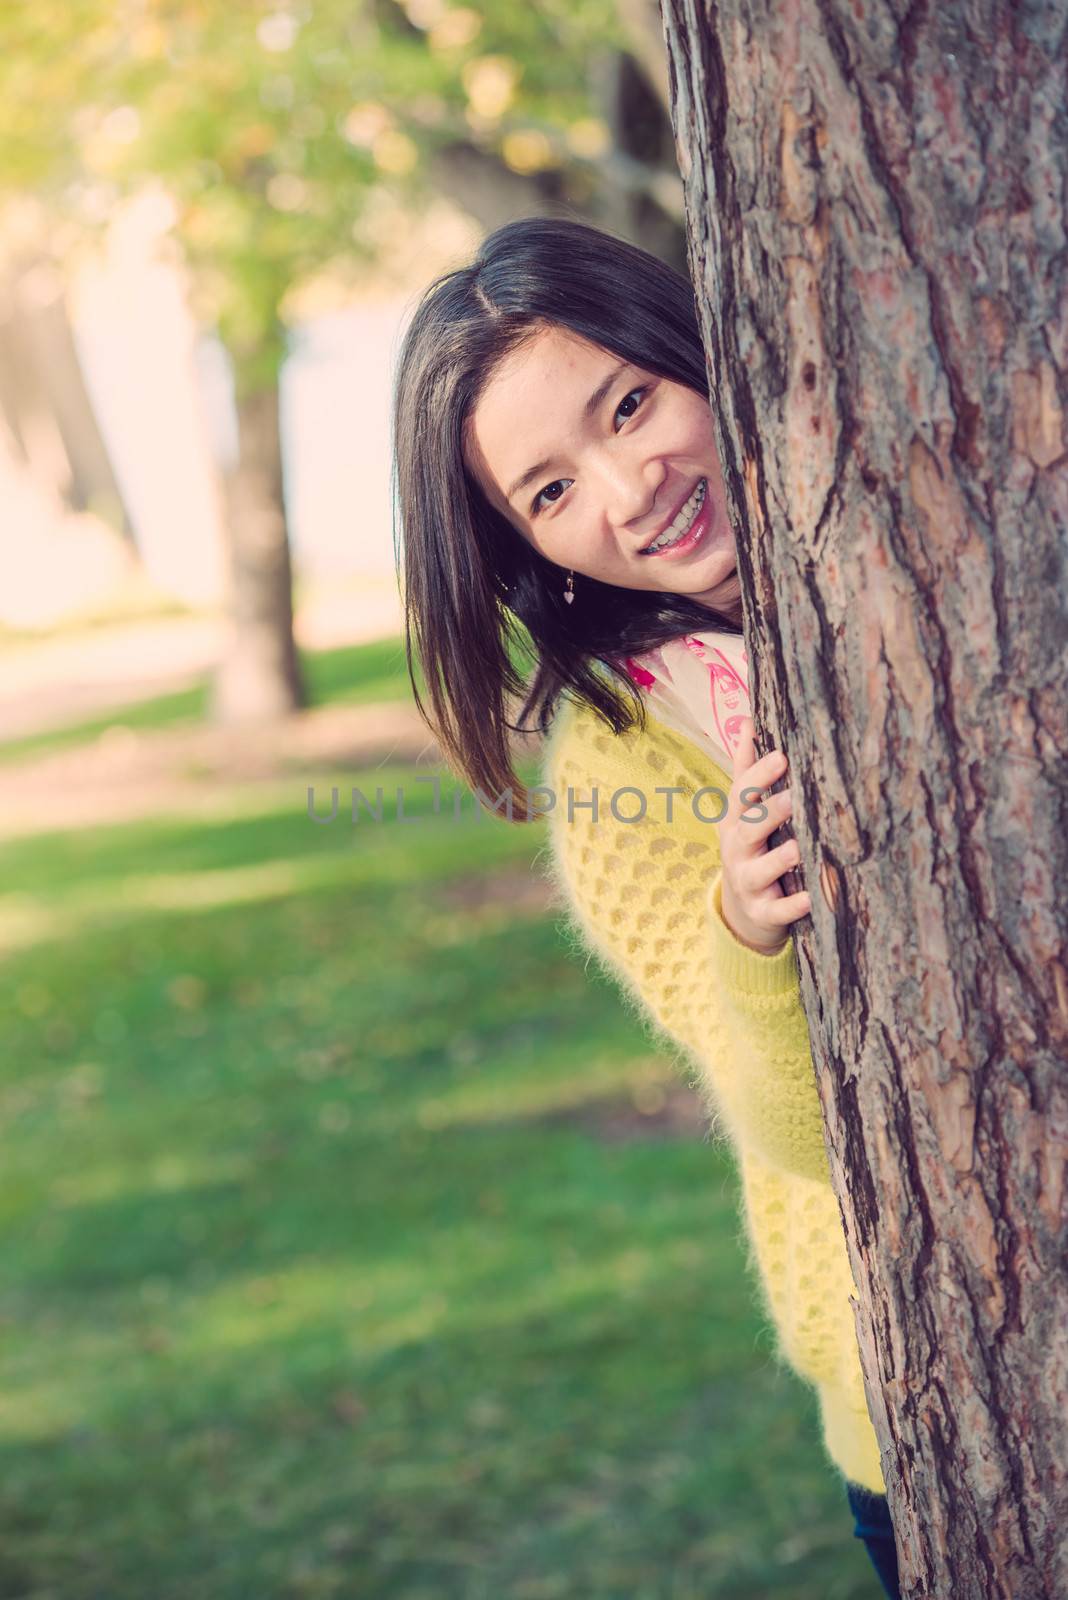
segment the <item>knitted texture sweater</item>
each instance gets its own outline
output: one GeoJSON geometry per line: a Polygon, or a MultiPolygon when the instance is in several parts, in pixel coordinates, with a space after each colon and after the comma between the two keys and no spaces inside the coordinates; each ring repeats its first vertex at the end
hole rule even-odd
{"type": "Polygon", "coordinates": [[[697,1068],[696,1082],[714,1134],[726,1137],[739,1173],[747,1269],[775,1335],[775,1353],[817,1392],[826,1454],[847,1480],[885,1494],[878,1445],[866,1404],[850,1296],[856,1294],[836,1195],[831,1187],[821,1111],[792,941],[773,957],[754,951],[737,939],[723,919],[718,828],[731,779],[704,751],[648,713],[645,732],[635,728],[617,736],[591,709],[566,701],[555,718],[543,751],[543,782],[551,790],[549,871],[575,933],[620,986],[659,1041],[697,1068]]]}

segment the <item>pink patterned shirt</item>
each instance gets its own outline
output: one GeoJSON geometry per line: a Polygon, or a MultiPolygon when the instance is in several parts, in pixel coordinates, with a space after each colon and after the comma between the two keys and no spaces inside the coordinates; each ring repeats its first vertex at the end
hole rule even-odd
{"type": "Polygon", "coordinates": [[[747,656],[741,636],[719,630],[686,633],[636,657],[625,658],[623,664],[633,681],[641,688],[651,714],[707,751],[729,779],[733,773],[733,761],[743,719],[750,714],[747,656]]]}

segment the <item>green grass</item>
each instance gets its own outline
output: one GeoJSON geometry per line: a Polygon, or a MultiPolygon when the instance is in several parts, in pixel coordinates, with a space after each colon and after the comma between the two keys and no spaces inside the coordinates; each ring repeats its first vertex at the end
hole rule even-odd
{"type": "MultiPolygon", "coordinates": [[[[359,704],[411,698],[411,690],[405,662],[403,642],[398,636],[355,645],[304,653],[300,655],[309,707],[330,703],[359,704]]],[[[142,733],[202,723],[208,713],[210,684],[208,676],[188,689],[148,698],[129,706],[53,729],[0,743],[0,764],[74,748],[96,738],[117,724],[142,733]]]]}
{"type": "Polygon", "coordinates": [[[463,910],[472,884],[515,881],[545,845],[545,834],[488,819],[433,817],[412,769],[382,768],[362,779],[366,790],[403,784],[419,823],[311,823],[304,779],[239,794],[230,816],[177,817],[0,845],[0,931],[23,932],[6,957],[0,1041],[0,1125],[5,1129],[0,1308],[0,1596],[10,1600],[267,1600],[318,1595],[388,1600],[751,1600],[873,1600],[878,1589],[835,1474],[823,1458],[810,1391],[773,1363],[743,1268],[735,1175],[725,1155],[697,1139],[608,1142],[568,1110],[621,1104],[669,1075],[610,986],[569,952],[553,919],[503,893],[463,910]]]}

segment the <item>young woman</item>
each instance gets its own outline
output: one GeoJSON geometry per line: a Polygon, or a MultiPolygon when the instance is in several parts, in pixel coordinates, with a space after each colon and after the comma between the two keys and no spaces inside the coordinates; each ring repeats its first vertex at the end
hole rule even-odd
{"type": "Polygon", "coordinates": [[[769,850],[767,839],[790,815],[790,789],[768,794],[788,764],[778,750],[756,758],[744,663],[737,556],[712,423],[703,351],[690,284],[654,257],[605,233],[567,220],[523,219],[489,235],[472,263],[432,282],[414,313],[399,356],[393,422],[409,663],[422,666],[427,700],[417,697],[455,772],[491,797],[518,796],[521,820],[549,814],[552,871],[578,932],[666,1041],[697,1065],[706,1107],[726,1127],[739,1167],[751,1272],[778,1336],[778,1353],[817,1390],[827,1453],[843,1475],[856,1524],[889,1595],[897,1595],[896,1557],[877,1443],[866,1406],[849,1295],[855,1292],[824,1145],[821,1115],[789,926],[811,908],[808,892],[785,894],[779,879],[800,861],[794,840],[769,850]],[[518,726],[545,733],[545,786],[527,795],[511,768],[508,713],[513,697],[522,700],[518,726]],[[529,684],[514,664],[523,636],[536,655],[529,684]]]}

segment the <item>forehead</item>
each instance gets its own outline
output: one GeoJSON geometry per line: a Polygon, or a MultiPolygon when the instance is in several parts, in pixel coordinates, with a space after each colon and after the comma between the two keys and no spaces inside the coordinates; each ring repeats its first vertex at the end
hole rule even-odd
{"type": "Polygon", "coordinates": [[[470,416],[467,431],[468,454],[473,470],[492,496],[503,507],[506,487],[532,463],[561,449],[574,427],[581,424],[582,408],[588,396],[608,368],[619,363],[617,356],[569,331],[553,326],[542,330],[499,362],[470,416]]]}

